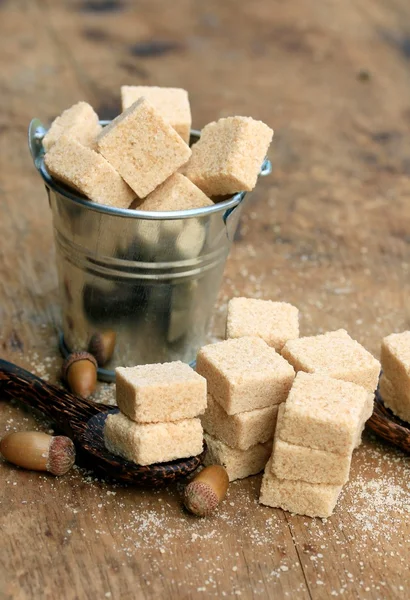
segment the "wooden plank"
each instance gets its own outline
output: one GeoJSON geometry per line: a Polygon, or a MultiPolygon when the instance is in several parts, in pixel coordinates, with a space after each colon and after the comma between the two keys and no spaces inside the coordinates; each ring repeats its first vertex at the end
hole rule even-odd
{"type": "MultiPolygon", "coordinates": [[[[123,82],[182,86],[190,89],[195,127],[226,114],[249,114],[267,121],[276,129],[272,176],[261,182],[247,206],[228,265],[213,325],[213,336],[223,335],[226,299],[237,294],[291,301],[301,308],[303,334],[343,327],[377,355],[382,335],[409,328],[409,294],[410,184],[408,41],[403,25],[410,15],[406,1],[354,0],[348,6],[327,2],[249,2],[170,3],[163,0],[126,1],[0,2],[3,74],[0,101],[0,172],[2,216],[0,220],[0,341],[1,355],[56,382],[61,361],[56,349],[59,314],[51,221],[45,193],[26,149],[26,126],[34,115],[47,121],[80,98],[90,101],[104,119],[114,116],[119,108],[119,87],[123,82]]],[[[230,485],[229,496],[215,516],[201,520],[188,515],[181,509],[181,487],[157,491],[117,487],[76,470],[60,479],[24,472],[2,463],[0,473],[2,489],[0,523],[4,541],[1,554],[2,598],[190,598],[213,597],[270,598],[407,598],[410,591],[408,552],[410,538],[407,458],[369,436],[354,457],[351,477],[334,516],[324,522],[261,507],[257,502],[260,476],[230,485]]],[[[51,426],[4,402],[0,404],[0,435],[9,430],[51,426]]],[[[111,386],[101,386],[97,397],[106,401],[114,396],[111,386]]]]}

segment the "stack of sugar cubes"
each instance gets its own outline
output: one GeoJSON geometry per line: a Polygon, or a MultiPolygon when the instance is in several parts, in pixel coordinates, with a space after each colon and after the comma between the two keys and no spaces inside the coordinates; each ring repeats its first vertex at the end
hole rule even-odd
{"type": "Polygon", "coordinates": [[[198,353],[196,369],[208,382],[208,405],[205,413],[201,418],[204,429],[207,446],[206,464],[221,464],[226,468],[230,481],[247,477],[262,471],[271,453],[278,410],[287,397],[295,376],[294,368],[278,353],[287,340],[299,337],[298,310],[291,304],[244,298],[234,298],[228,303],[227,340],[203,347],[198,353]]]}
{"type": "Polygon", "coordinates": [[[203,449],[203,431],[199,416],[206,409],[207,395],[206,380],[192,369],[189,365],[177,361],[169,363],[155,364],[132,367],[120,367],[116,369],[116,399],[120,412],[108,415],[105,422],[104,433],[105,446],[112,453],[141,465],[147,465],[166,462],[200,454],[203,449]]]}
{"type": "Polygon", "coordinates": [[[282,355],[298,372],[285,405],[280,407],[272,455],[266,466],[261,488],[260,502],[268,506],[279,507],[294,513],[317,517],[329,517],[332,513],[343,485],[348,481],[353,449],[360,444],[362,431],[373,410],[373,401],[380,370],[380,363],[343,329],[317,336],[301,338],[287,342],[282,350],[282,355]]]}
{"type": "Polygon", "coordinates": [[[385,405],[397,416],[402,420],[410,423],[410,331],[406,331],[402,333],[394,333],[384,338],[382,343],[381,352],[381,358],[382,374],[380,380],[380,395],[385,405]]]}
{"type": "Polygon", "coordinates": [[[204,127],[199,141],[190,149],[191,111],[187,91],[179,88],[164,88],[153,86],[122,86],[121,91],[123,112],[106,126],[101,127],[96,113],[87,102],[79,102],[57,117],[44,137],[45,164],[50,174],[94,202],[121,209],[131,208],[148,211],[172,211],[214,206],[213,198],[242,191],[251,191],[254,187],[274,132],[263,122],[248,117],[234,116],[221,119],[204,127]]]}

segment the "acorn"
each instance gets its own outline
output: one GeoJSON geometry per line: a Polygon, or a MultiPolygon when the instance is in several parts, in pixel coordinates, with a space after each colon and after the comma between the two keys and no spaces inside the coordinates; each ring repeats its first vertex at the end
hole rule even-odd
{"type": "Polygon", "coordinates": [[[116,338],[116,333],[112,330],[108,330],[103,332],[97,332],[93,334],[90,340],[88,350],[95,358],[100,367],[104,366],[111,358],[115,348],[116,338]]]}
{"type": "Polygon", "coordinates": [[[31,470],[42,471],[47,471],[57,476],[63,475],[69,471],[75,462],[75,448],[73,442],[67,436],[52,436],[42,432],[32,431],[26,432],[17,432],[6,435],[0,442],[0,451],[6,460],[20,467],[31,470]]]}
{"type": "Polygon", "coordinates": [[[95,391],[97,380],[97,361],[89,352],[78,352],[69,355],[62,365],[62,378],[67,384],[70,390],[75,394],[86,399],[95,391]]]}
{"type": "Polygon", "coordinates": [[[185,506],[189,511],[198,516],[206,516],[212,513],[224,498],[227,492],[229,482],[229,478],[226,469],[220,465],[212,465],[204,468],[186,487],[184,494],[184,502],[185,506]]]}

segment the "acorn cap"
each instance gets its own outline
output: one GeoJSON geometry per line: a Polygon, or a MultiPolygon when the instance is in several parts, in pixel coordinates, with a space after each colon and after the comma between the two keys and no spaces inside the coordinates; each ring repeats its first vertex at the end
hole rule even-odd
{"type": "Polygon", "coordinates": [[[209,484],[202,482],[194,481],[187,485],[185,490],[184,501],[186,507],[189,511],[198,516],[206,516],[213,512],[217,507],[219,503],[219,499],[218,496],[209,484]]]}
{"type": "Polygon", "coordinates": [[[226,470],[222,465],[215,464],[206,467],[196,475],[192,481],[186,487],[184,493],[184,504],[189,511],[198,516],[206,516],[212,513],[223,499],[227,492],[229,484],[229,478],[226,470]]]}
{"type": "Polygon", "coordinates": [[[74,464],[76,454],[74,445],[71,439],[65,436],[56,436],[52,438],[50,444],[46,470],[57,476],[63,475],[69,471],[74,464]]]}
{"type": "Polygon", "coordinates": [[[87,360],[91,362],[97,370],[98,366],[96,359],[90,353],[83,351],[85,352],[79,352],[73,353],[68,356],[63,363],[62,368],[61,375],[63,380],[67,381],[67,375],[69,370],[73,363],[82,360],[87,360]]]}

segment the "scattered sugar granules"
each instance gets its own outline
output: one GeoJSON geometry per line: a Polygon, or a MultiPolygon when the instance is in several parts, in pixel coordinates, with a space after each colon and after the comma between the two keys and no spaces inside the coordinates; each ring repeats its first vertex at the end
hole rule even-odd
{"type": "MultiPolygon", "coordinates": [[[[164,576],[192,596],[200,588],[206,596],[222,597],[247,596],[251,584],[254,597],[263,597],[269,585],[273,592],[292,590],[287,597],[306,596],[308,587],[314,596],[323,593],[322,588],[334,579],[328,576],[334,560],[338,560],[337,579],[329,591],[331,597],[396,598],[407,598],[410,585],[407,552],[410,542],[403,526],[407,522],[410,511],[410,491],[408,473],[409,459],[393,448],[367,437],[363,446],[355,452],[351,479],[344,489],[333,517],[324,520],[293,516],[280,510],[269,509],[258,504],[259,476],[230,485],[228,496],[215,515],[206,519],[196,519],[183,511],[180,498],[182,484],[159,491],[148,491],[120,486],[99,480],[94,473],[76,468],[60,480],[37,474],[26,474],[20,470],[10,469],[0,507],[17,502],[21,510],[33,511],[46,495],[49,503],[66,498],[60,514],[58,526],[69,540],[84,539],[88,544],[109,542],[111,551],[117,554],[119,563],[124,565],[136,556],[143,557],[147,587],[164,576]],[[175,562],[172,558],[181,546],[184,539],[184,560],[175,574],[175,562]],[[400,586],[388,577],[393,562],[400,573],[400,586]],[[38,486],[39,498],[24,495],[25,485],[38,486]],[[369,569],[369,563],[378,565],[377,570],[369,569]],[[381,565],[385,566],[384,578],[380,576],[381,565]],[[228,535],[230,542],[228,557],[226,551],[228,535]],[[92,506],[92,510],[82,510],[83,505],[92,506]],[[230,588],[225,587],[228,572],[230,588]]],[[[42,357],[37,353],[28,353],[23,357],[26,368],[59,385],[60,356],[42,357]]],[[[49,423],[35,421],[12,406],[5,404],[5,430],[36,428],[50,430],[49,423]]],[[[114,405],[115,389],[113,384],[100,384],[94,400],[114,405]]],[[[215,324],[223,323],[225,310],[222,306],[215,314],[215,324]]],[[[221,334],[215,326],[214,338],[219,339],[221,334]]]]}

